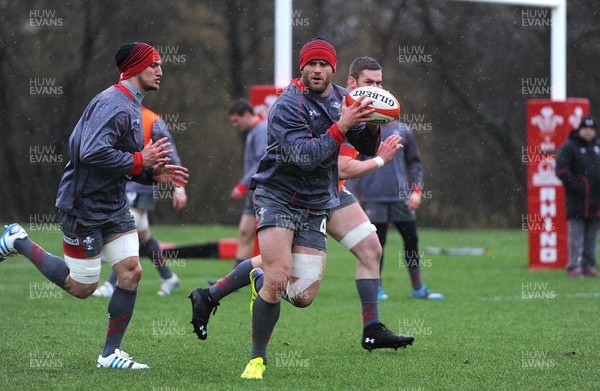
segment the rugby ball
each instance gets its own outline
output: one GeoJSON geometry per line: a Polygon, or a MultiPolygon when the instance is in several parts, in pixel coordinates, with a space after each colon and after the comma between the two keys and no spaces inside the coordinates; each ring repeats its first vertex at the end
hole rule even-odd
{"type": "Polygon", "coordinates": [[[388,91],[378,87],[372,86],[367,86],[363,87],[358,87],[350,92],[346,99],[348,105],[352,105],[359,97],[364,95],[373,102],[366,108],[370,109],[374,109],[376,110],[367,117],[375,119],[370,123],[381,124],[386,124],[395,120],[400,115],[400,105],[397,99],[388,91]]]}

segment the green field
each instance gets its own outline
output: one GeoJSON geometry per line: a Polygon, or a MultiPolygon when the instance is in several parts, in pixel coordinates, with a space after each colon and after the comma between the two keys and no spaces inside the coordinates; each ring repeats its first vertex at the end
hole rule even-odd
{"type": "MultiPolygon", "coordinates": [[[[209,339],[201,342],[192,332],[190,303],[187,294],[193,287],[206,286],[206,279],[219,277],[231,270],[231,262],[173,259],[173,268],[182,280],[182,287],[166,299],[156,295],[160,279],[148,260],[143,260],[144,271],[135,312],[122,348],[136,359],[152,366],[148,371],[134,371],[97,369],[94,364],[104,342],[107,298],[75,299],[48,283],[24,257],[13,257],[0,264],[0,390],[149,390],[260,389],[293,390],[337,389],[384,390],[597,390],[600,361],[598,330],[599,279],[570,280],[564,271],[527,271],[526,234],[520,231],[443,231],[422,229],[420,246],[456,247],[469,246],[493,248],[493,256],[458,256],[424,255],[422,272],[425,283],[446,296],[445,301],[433,302],[411,299],[408,275],[398,256],[402,247],[399,235],[390,229],[383,282],[390,299],[379,304],[382,320],[392,331],[414,334],[416,343],[407,349],[366,352],[360,346],[361,327],[360,306],[354,283],[355,260],[338,244],[331,240],[326,273],[319,297],[310,307],[301,310],[283,303],[281,316],[269,348],[270,360],[263,381],[240,380],[250,349],[249,288],[225,298],[209,325],[209,339]]],[[[152,227],[158,240],[180,243],[202,242],[236,235],[235,228],[194,226],[176,227],[152,227]]],[[[30,236],[50,252],[62,254],[59,231],[30,231],[30,236]]],[[[102,280],[108,276],[108,268],[104,265],[102,280]]]]}

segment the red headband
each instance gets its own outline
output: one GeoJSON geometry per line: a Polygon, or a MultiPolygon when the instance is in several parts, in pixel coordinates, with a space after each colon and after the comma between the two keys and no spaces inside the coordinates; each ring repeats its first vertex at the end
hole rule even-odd
{"type": "Polygon", "coordinates": [[[152,64],[160,60],[160,56],[157,50],[145,43],[138,42],[131,50],[128,56],[122,63],[118,70],[121,71],[120,80],[128,79],[140,73],[152,64]]]}
{"type": "Polygon", "coordinates": [[[323,60],[328,62],[332,66],[334,73],[336,70],[336,65],[337,57],[335,48],[331,44],[326,41],[319,39],[315,39],[317,40],[310,41],[303,46],[300,52],[300,71],[309,62],[313,60],[323,60]]]}

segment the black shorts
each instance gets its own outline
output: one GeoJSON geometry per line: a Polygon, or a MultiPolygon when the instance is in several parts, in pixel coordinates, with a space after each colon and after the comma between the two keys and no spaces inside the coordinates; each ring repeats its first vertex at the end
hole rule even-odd
{"type": "Polygon", "coordinates": [[[362,206],[370,221],[374,224],[383,224],[391,222],[412,222],[416,221],[416,214],[414,210],[410,210],[404,202],[363,202],[362,206]]]}
{"type": "Polygon", "coordinates": [[[294,235],[293,244],[320,250],[327,252],[326,224],[329,217],[328,210],[315,210],[293,206],[270,193],[265,189],[260,187],[254,191],[254,202],[255,214],[257,221],[257,230],[267,227],[279,227],[289,229],[294,231],[294,235]]]}
{"type": "Polygon", "coordinates": [[[104,220],[92,220],[79,218],[59,210],[58,215],[63,233],[63,247],[65,255],[70,257],[79,259],[92,258],[99,256],[106,240],[110,239],[118,234],[131,231],[136,229],[133,217],[128,210],[110,219],[104,220]]]}
{"type": "Polygon", "coordinates": [[[340,205],[331,209],[333,210],[331,211],[341,209],[354,203],[358,202],[354,195],[348,190],[343,185],[342,188],[339,193],[340,201],[340,205]]]}

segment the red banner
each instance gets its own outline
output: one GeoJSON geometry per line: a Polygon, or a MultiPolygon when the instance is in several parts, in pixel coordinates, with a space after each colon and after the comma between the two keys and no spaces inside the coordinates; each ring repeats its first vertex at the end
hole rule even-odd
{"type": "Polygon", "coordinates": [[[554,101],[546,99],[528,100],[527,105],[527,150],[523,152],[522,157],[527,165],[528,191],[528,212],[526,218],[522,219],[522,227],[529,232],[529,269],[560,269],[566,267],[568,260],[568,230],[566,218],[564,189],[561,181],[555,176],[555,158],[556,152],[567,138],[570,131],[578,126],[583,116],[589,114],[589,101],[585,99],[571,99],[564,101],[554,101]]]}
{"type": "Polygon", "coordinates": [[[265,120],[268,118],[268,113],[271,107],[279,95],[282,91],[282,89],[276,89],[276,87],[271,85],[257,85],[251,87],[250,92],[250,101],[254,108],[255,113],[265,120]]]}

